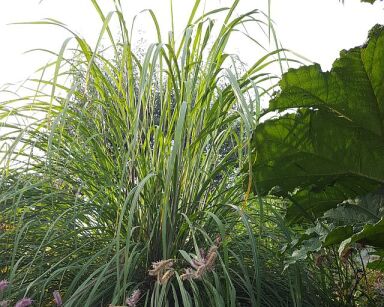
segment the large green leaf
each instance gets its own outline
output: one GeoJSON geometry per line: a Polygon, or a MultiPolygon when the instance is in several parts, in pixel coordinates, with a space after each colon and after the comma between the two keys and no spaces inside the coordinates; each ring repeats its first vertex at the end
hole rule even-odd
{"type": "Polygon", "coordinates": [[[301,189],[292,194],[290,197],[293,204],[289,209],[286,215],[287,222],[290,223],[297,221],[301,217],[314,218],[319,215],[325,210],[332,209],[335,204],[341,203],[350,197],[351,194],[364,194],[372,188],[372,184],[367,183],[359,177],[354,177],[350,176],[350,177],[339,178],[337,183],[327,186],[320,190],[313,187],[310,189],[301,189]]]}
{"type": "Polygon", "coordinates": [[[331,209],[324,213],[323,217],[327,220],[333,223],[340,225],[348,224],[353,225],[356,230],[368,223],[373,224],[379,221],[384,215],[384,196],[383,191],[380,191],[376,193],[371,193],[362,197],[357,198],[353,200],[348,200],[339,205],[335,208],[331,209]]]}
{"type": "Polygon", "coordinates": [[[377,248],[384,248],[384,217],[380,221],[375,224],[369,224],[365,225],[363,229],[359,232],[346,239],[340,244],[339,249],[340,255],[344,251],[346,247],[355,242],[360,242],[367,245],[371,245],[377,248]]]}
{"type": "Polygon", "coordinates": [[[294,222],[306,217],[316,217],[348,198],[353,198],[375,190],[384,183],[384,27],[376,25],[370,32],[368,40],[364,46],[341,52],[339,59],[335,61],[331,72],[323,72],[318,64],[307,66],[287,72],[280,81],[281,92],[271,101],[268,112],[287,111],[289,113],[267,121],[257,127],[253,137],[254,154],[253,173],[253,187],[255,193],[266,194],[274,187],[279,186],[279,192],[290,196],[293,204],[288,211],[289,221],[294,222]]]}

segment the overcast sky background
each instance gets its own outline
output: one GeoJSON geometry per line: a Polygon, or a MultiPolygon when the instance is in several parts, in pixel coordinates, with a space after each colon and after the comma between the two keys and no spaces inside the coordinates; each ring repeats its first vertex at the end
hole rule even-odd
{"type": "MultiPolygon", "coordinates": [[[[384,2],[379,2],[374,5],[360,3],[360,0],[346,0],[344,5],[337,0],[272,0],[271,16],[276,24],[277,35],[283,46],[292,50],[315,62],[320,63],[324,69],[329,69],[341,49],[348,49],[363,43],[366,38],[368,30],[377,23],[384,24],[384,2]]],[[[38,25],[6,25],[13,22],[28,21],[36,21],[45,18],[53,18],[64,22],[72,29],[87,39],[89,43],[94,44],[102,25],[98,16],[90,0],[44,0],[39,4],[40,0],[14,0],[10,1],[0,0],[0,86],[5,83],[19,81],[26,78],[37,68],[44,65],[50,57],[41,53],[23,54],[25,51],[36,48],[44,48],[58,52],[62,43],[70,34],[55,27],[38,25]]],[[[162,29],[170,30],[169,13],[169,0],[142,0],[136,1],[122,0],[125,15],[128,20],[143,9],[150,8],[154,10],[161,24],[162,29]]],[[[194,2],[193,0],[174,0],[174,12],[176,24],[176,34],[180,34],[187,19],[188,14],[194,2]]],[[[266,10],[267,0],[242,0],[240,5],[239,12],[243,12],[253,9],[266,10]]],[[[261,57],[252,53],[252,49],[244,47],[240,41],[232,48],[247,61],[261,57]]],[[[233,1],[227,0],[207,0],[207,9],[230,5],[233,1]]],[[[148,24],[148,19],[140,17],[136,28],[146,32],[153,26],[148,24]]],[[[105,13],[113,10],[112,1],[106,0],[99,0],[105,13]]]]}

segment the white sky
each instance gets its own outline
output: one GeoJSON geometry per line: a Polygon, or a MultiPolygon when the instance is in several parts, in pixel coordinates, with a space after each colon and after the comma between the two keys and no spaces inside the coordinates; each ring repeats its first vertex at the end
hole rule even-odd
{"type": "MultiPolygon", "coordinates": [[[[358,0],[345,0],[344,6],[337,0],[272,0],[272,17],[276,24],[277,34],[284,47],[288,48],[322,65],[323,69],[329,69],[332,62],[338,55],[340,49],[347,49],[362,44],[366,38],[368,30],[376,23],[384,24],[384,2],[379,2],[374,5],[363,4],[358,0]]],[[[69,38],[69,33],[51,26],[41,25],[7,25],[8,23],[24,21],[36,21],[45,18],[54,18],[65,23],[93,44],[96,40],[102,24],[90,0],[44,0],[39,5],[39,0],[0,0],[0,86],[5,83],[18,81],[26,78],[37,68],[44,65],[49,58],[42,53],[22,54],[27,50],[37,48],[45,48],[58,52],[64,39],[69,38]]],[[[169,15],[169,0],[121,0],[128,19],[145,8],[153,8],[163,28],[170,30],[169,15]]],[[[179,34],[187,18],[187,14],[194,2],[193,0],[174,0],[174,13],[179,34]]],[[[256,8],[265,10],[267,0],[242,0],[240,11],[244,12],[256,8]]],[[[247,61],[252,61],[253,57],[257,59],[261,55],[254,55],[249,48],[243,48],[240,41],[233,49],[247,61]]],[[[205,0],[211,8],[229,5],[233,1],[227,0],[205,0]]],[[[103,7],[105,13],[113,9],[110,0],[99,0],[103,7]]],[[[148,31],[147,19],[142,17],[138,28],[148,31]]]]}

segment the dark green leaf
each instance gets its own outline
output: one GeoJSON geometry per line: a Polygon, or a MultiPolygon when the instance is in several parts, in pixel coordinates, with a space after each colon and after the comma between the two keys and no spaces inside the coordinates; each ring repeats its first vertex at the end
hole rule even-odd
{"type": "Polygon", "coordinates": [[[287,72],[280,83],[281,91],[276,98],[271,101],[270,111],[290,111],[285,115],[265,122],[257,127],[253,137],[254,155],[253,171],[254,175],[253,191],[265,194],[278,185],[280,191],[291,194],[292,205],[287,214],[288,221],[294,222],[304,218],[318,217],[324,212],[345,200],[374,191],[384,183],[384,107],[384,32],[382,26],[375,26],[371,31],[366,45],[341,52],[340,57],[334,64],[331,72],[322,72],[319,65],[303,67],[287,72]]]}

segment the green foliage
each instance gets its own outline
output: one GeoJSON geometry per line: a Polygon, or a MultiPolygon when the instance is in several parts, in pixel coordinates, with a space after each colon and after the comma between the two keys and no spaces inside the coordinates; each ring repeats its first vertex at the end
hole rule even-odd
{"type": "Polygon", "coordinates": [[[331,72],[322,72],[319,65],[306,66],[286,73],[280,83],[281,91],[271,102],[268,112],[290,110],[296,111],[265,122],[257,127],[253,137],[253,183],[254,191],[263,194],[267,193],[274,187],[278,186],[273,192],[288,196],[292,202],[287,214],[288,222],[297,222],[305,218],[310,219],[320,216],[326,211],[347,199],[363,195],[375,190],[384,183],[384,165],[382,157],[384,153],[384,124],[383,120],[384,110],[384,72],[381,68],[384,64],[384,32],[382,26],[376,26],[370,32],[369,39],[364,46],[341,52],[341,56],[334,64],[331,72]]]}
{"type": "MultiPolygon", "coordinates": [[[[158,33],[158,41],[149,46],[142,59],[132,49],[133,43],[120,6],[120,1],[116,1],[116,12],[104,15],[96,1],[92,1],[103,23],[99,41],[95,49],[68,28],[76,43],[73,47],[67,39],[54,61],[42,69],[42,78],[28,80],[29,95],[2,102],[0,111],[1,141],[0,222],[4,229],[0,234],[0,279],[8,279],[11,285],[5,294],[12,301],[24,296],[32,297],[38,305],[49,304],[53,290],[60,290],[66,306],[93,306],[120,305],[139,288],[142,294],[139,303],[143,306],[257,306],[316,305],[325,306],[331,301],[312,281],[305,268],[294,267],[283,273],[282,261],[277,251],[280,243],[289,239],[290,231],[281,226],[278,203],[272,203],[269,210],[261,210],[263,203],[249,198],[247,209],[244,204],[243,177],[240,170],[248,165],[250,134],[258,122],[260,97],[269,93],[263,82],[274,78],[262,70],[278,60],[274,58],[281,50],[265,54],[249,69],[242,74],[229,65],[237,59],[226,53],[226,46],[233,33],[239,33],[245,24],[264,27],[268,23],[260,12],[254,11],[239,15],[234,14],[238,1],[230,8],[224,8],[196,17],[201,1],[196,1],[181,39],[175,42],[174,32],[164,42],[155,14],[148,12],[158,33]],[[209,249],[218,233],[223,240],[216,254],[215,267],[202,273],[201,279],[184,280],[180,277],[193,261],[203,260],[201,249],[209,249]],[[172,264],[168,271],[169,280],[152,272],[159,280],[147,274],[153,262],[171,260],[172,264]],[[109,60],[99,47],[103,36],[108,37],[113,60],[109,60]],[[112,18],[117,18],[121,35],[116,39],[108,25],[112,18]],[[225,24],[217,26],[211,18],[217,14],[225,14],[225,24]],[[54,72],[52,79],[43,74],[53,66],[54,72]]],[[[32,24],[47,24],[67,28],[56,20],[46,20],[32,24]]]]}
{"type": "Polygon", "coordinates": [[[316,226],[307,229],[303,235],[299,235],[298,239],[293,240],[289,245],[292,254],[287,257],[286,266],[287,266],[306,259],[311,254],[319,251],[324,248],[338,246],[340,258],[347,249],[354,248],[356,242],[361,246],[373,246],[378,249],[384,248],[383,241],[383,196],[382,191],[376,193],[372,193],[352,200],[348,200],[342,203],[335,208],[327,211],[316,222],[316,226]]]}
{"type": "Polygon", "coordinates": [[[334,292],[340,304],[348,306],[355,305],[359,306],[380,305],[384,298],[380,286],[382,276],[380,272],[383,268],[382,250],[384,233],[383,234],[382,204],[383,198],[381,193],[373,193],[353,200],[349,200],[341,204],[337,208],[326,211],[323,216],[316,221],[316,226],[307,229],[303,235],[298,234],[296,239],[292,240],[286,247],[284,251],[287,255],[285,263],[285,268],[312,260],[315,268],[320,269],[323,282],[328,287],[330,292],[334,292]],[[376,249],[369,247],[374,245],[376,249]]]}
{"type": "Polygon", "coordinates": [[[357,226],[355,227],[361,227],[368,223],[373,223],[378,222],[383,215],[384,203],[383,204],[384,199],[381,191],[375,193],[371,193],[355,199],[346,201],[337,206],[337,208],[331,209],[324,213],[323,217],[329,221],[338,224],[352,224],[357,226]]]}
{"type": "MultiPolygon", "coordinates": [[[[266,114],[270,115],[279,112],[280,116],[275,116],[261,124],[254,131],[252,142],[253,149],[252,158],[253,167],[252,186],[255,194],[264,195],[271,193],[289,200],[285,221],[292,225],[300,223],[304,226],[313,223],[311,227],[291,241],[283,250],[287,254],[286,267],[307,260],[312,254],[327,254],[328,266],[322,275],[327,280],[326,284],[330,285],[335,281],[334,287],[339,289],[336,295],[339,302],[348,305],[355,303],[360,292],[361,275],[358,270],[363,270],[367,287],[366,265],[361,258],[361,248],[367,246],[374,246],[379,252],[384,246],[383,195],[382,190],[384,179],[384,94],[384,27],[377,25],[370,31],[367,42],[363,46],[340,52],[340,58],[335,61],[330,72],[322,72],[319,65],[305,66],[285,73],[280,83],[281,90],[271,102],[266,114]],[[354,256],[360,254],[360,259],[354,256]]],[[[372,299],[367,293],[363,293],[364,298],[372,299]]]]}

